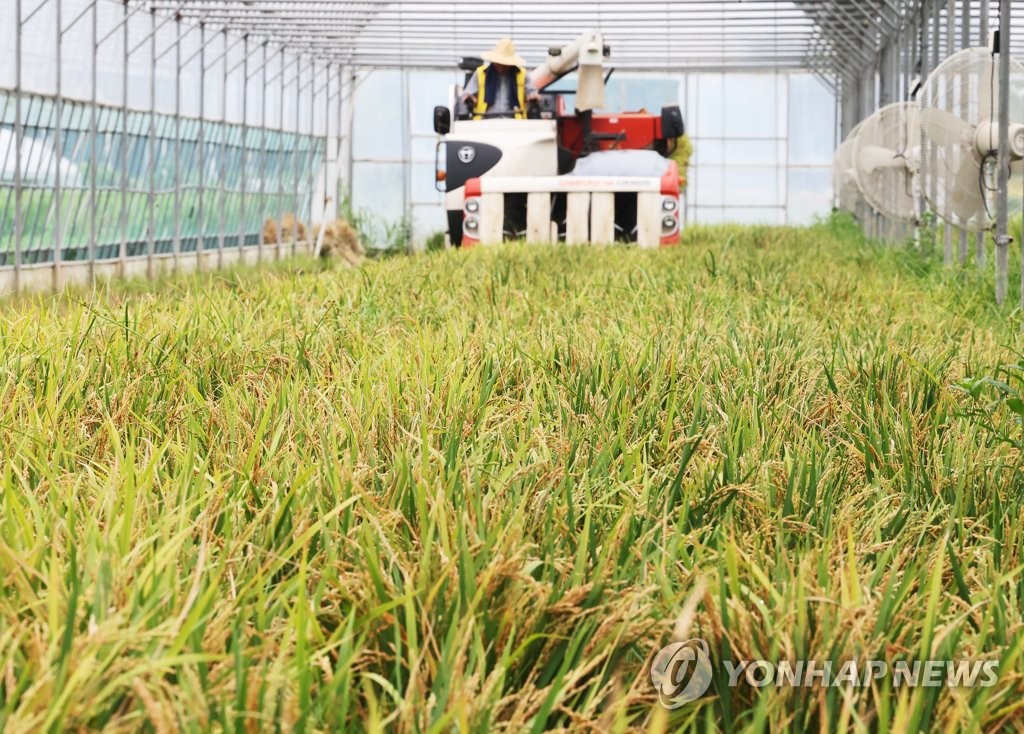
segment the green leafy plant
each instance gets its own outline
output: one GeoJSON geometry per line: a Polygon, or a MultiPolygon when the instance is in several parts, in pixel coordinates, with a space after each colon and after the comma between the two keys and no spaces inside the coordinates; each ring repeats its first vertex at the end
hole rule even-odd
{"type": "Polygon", "coordinates": [[[391,221],[383,220],[368,209],[355,209],[349,197],[341,195],[339,209],[342,218],[348,221],[360,233],[360,239],[370,257],[381,257],[399,254],[408,254],[411,250],[412,222],[406,217],[391,221]]]}
{"type": "Polygon", "coordinates": [[[683,180],[682,187],[685,190],[688,180],[689,165],[693,152],[693,145],[689,135],[685,134],[676,139],[676,143],[670,157],[677,163],[678,171],[683,180]]]}
{"type": "Polygon", "coordinates": [[[1010,445],[1024,453],[1024,360],[1000,365],[992,377],[966,377],[956,386],[971,398],[971,407],[963,413],[972,418],[996,440],[1010,445]]]}
{"type": "Polygon", "coordinates": [[[426,251],[431,252],[441,251],[445,249],[446,245],[446,231],[438,231],[431,234],[426,240],[425,247],[426,251]]]}

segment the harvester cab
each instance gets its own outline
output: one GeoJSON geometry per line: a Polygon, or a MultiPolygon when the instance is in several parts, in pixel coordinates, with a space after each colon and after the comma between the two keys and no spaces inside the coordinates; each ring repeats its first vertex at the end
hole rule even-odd
{"type": "Polygon", "coordinates": [[[680,226],[679,171],[670,156],[685,128],[679,106],[664,106],[658,115],[646,111],[597,113],[605,104],[605,85],[613,70],[605,70],[611,51],[599,31],[588,31],[564,46],[550,48],[545,62],[528,73],[527,79],[540,98],[527,104],[527,109],[493,114],[475,112],[464,98],[463,91],[483,59],[462,57],[458,67],[466,73],[463,83],[452,87],[448,104],[434,108],[434,128],[440,137],[436,151],[436,184],[445,194],[449,239],[454,246],[523,238],[532,241],[604,242],[623,241],[648,246],[678,242],[680,226]],[[555,83],[575,72],[575,88],[557,88],[555,83]]]}

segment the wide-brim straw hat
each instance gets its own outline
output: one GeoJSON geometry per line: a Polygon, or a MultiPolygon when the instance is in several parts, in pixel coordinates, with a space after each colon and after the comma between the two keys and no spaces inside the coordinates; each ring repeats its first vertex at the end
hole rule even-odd
{"type": "Polygon", "coordinates": [[[517,67],[525,67],[527,62],[516,52],[515,43],[508,37],[499,39],[493,49],[483,52],[480,56],[488,62],[517,67]]]}

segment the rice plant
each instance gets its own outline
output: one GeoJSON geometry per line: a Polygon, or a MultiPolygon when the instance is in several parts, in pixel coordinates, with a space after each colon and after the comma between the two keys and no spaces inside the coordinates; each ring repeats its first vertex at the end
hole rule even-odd
{"type": "Polygon", "coordinates": [[[107,731],[837,731],[1020,730],[1024,697],[1024,528],[1019,405],[987,379],[1021,390],[1001,369],[1019,363],[1020,337],[1015,317],[992,306],[985,274],[948,275],[904,251],[879,248],[838,219],[810,228],[697,228],[672,249],[502,246],[369,262],[357,271],[307,262],[7,302],[0,309],[0,728],[10,732],[99,729],[107,731]],[[895,687],[887,680],[856,687],[731,686],[718,666],[708,694],[673,711],[660,706],[648,672],[656,651],[687,636],[706,639],[713,661],[767,659],[997,659],[999,679],[992,687],[895,687]]]}

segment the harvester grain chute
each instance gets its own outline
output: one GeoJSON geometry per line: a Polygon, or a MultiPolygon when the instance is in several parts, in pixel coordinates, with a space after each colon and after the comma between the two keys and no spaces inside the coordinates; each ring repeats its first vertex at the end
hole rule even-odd
{"type": "MultiPolygon", "coordinates": [[[[529,83],[539,91],[539,99],[527,105],[527,109],[495,114],[469,109],[460,86],[453,87],[449,104],[434,109],[434,129],[442,138],[437,147],[436,181],[445,196],[450,241],[455,247],[513,239],[542,242],[562,240],[572,243],[625,241],[648,247],[678,242],[680,234],[680,180],[677,165],[670,157],[685,129],[679,106],[665,106],[658,115],[645,112],[595,113],[604,106],[605,83],[612,72],[604,70],[611,53],[599,31],[588,31],[567,45],[550,49],[546,61],[528,74],[529,83]],[[576,71],[576,89],[554,89],[555,83],[576,71]]],[[[482,60],[465,58],[459,66],[470,75],[482,60]]]]}

